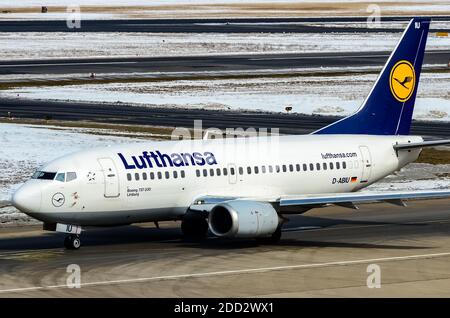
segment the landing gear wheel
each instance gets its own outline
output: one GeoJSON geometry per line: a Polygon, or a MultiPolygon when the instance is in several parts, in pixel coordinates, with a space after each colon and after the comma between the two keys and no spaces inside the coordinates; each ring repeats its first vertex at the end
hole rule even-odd
{"type": "Polygon", "coordinates": [[[275,244],[279,242],[281,238],[282,234],[281,226],[279,226],[274,233],[270,236],[269,237],[257,238],[257,242],[263,244],[275,244]]]}
{"type": "Polygon", "coordinates": [[[187,218],[183,220],[181,225],[181,229],[185,238],[189,240],[201,240],[205,238],[206,238],[208,230],[208,223],[206,219],[202,218],[187,218]]]}
{"type": "Polygon", "coordinates": [[[78,235],[67,235],[64,241],[64,246],[67,248],[65,249],[75,250],[79,249],[81,245],[81,241],[78,235]]]}

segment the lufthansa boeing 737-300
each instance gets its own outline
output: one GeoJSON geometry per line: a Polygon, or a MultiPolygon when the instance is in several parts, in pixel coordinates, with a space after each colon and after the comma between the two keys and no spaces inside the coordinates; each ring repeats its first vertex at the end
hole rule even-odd
{"type": "Polygon", "coordinates": [[[78,249],[81,244],[80,235],[83,227],[124,225],[140,222],[155,222],[169,220],[181,220],[181,228],[184,235],[191,238],[202,238],[207,236],[209,230],[214,236],[230,238],[253,238],[268,242],[277,242],[281,236],[281,228],[288,214],[300,214],[310,209],[336,205],[355,209],[359,203],[381,202],[404,205],[404,200],[450,197],[450,191],[357,192],[416,160],[424,147],[449,144],[450,140],[426,141],[421,137],[409,134],[430,22],[430,18],[415,18],[410,21],[399,42],[383,68],[367,98],[355,113],[308,135],[260,136],[237,138],[143,142],[131,145],[89,149],[66,155],[43,166],[12,195],[11,202],[16,208],[32,217],[44,222],[44,229],[67,233],[64,243],[68,249],[78,249]]]}

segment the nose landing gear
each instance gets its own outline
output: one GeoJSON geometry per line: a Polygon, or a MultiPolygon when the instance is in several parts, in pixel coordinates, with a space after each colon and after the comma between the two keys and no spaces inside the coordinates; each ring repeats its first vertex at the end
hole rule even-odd
{"type": "Polygon", "coordinates": [[[75,250],[79,249],[81,246],[81,241],[79,235],[74,235],[73,234],[66,236],[66,237],[64,241],[64,245],[66,249],[75,250]]]}
{"type": "Polygon", "coordinates": [[[43,229],[47,231],[55,231],[61,233],[66,233],[67,235],[64,240],[64,245],[66,249],[74,250],[78,250],[81,246],[80,233],[81,235],[82,230],[81,226],[77,225],[63,224],[58,223],[56,224],[52,224],[44,223],[43,229]]]}

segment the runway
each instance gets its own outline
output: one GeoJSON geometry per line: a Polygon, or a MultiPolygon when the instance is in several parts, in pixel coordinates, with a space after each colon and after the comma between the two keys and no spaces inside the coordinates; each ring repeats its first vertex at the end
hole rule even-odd
{"type": "MultiPolygon", "coordinates": [[[[175,72],[197,72],[232,71],[272,69],[276,70],[302,68],[339,67],[383,66],[391,52],[382,52],[338,52],[316,53],[270,54],[250,54],[194,56],[164,57],[140,57],[106,58],[62,59],[28,60],[0,61],[0,75],[23,74],[63,74],[84,73],[88,74],[92,72],[97,74],[110,73],[175,72]]],[[[445,66],[450,62],[450,50],[426,51],[424,63],[429,64],[445,66]]]]}
{"type": "Polygon", "coordinates": [[[284,229],[282,242],[277,245],[258,245],[254,240],[230,241],[212,238],[202,243],[184,242],[177,223],[164,223],[159,230],[148,224],[112,228],[88,229],[83,235],[83,247],[78,251],[66,251],[61,247],[63,235],[51,232],[43,232],[37,227],[4,228],[0,230],[0,297],[24,296],[35,297],[262,297],[311,297],[322,296],[347,297],[450,297],[450,291],[450,221],[449,200],[410,201],[408,209],[385,204],[364,205],[359,211],[333,207],[313,210],[301,216],[294,216],[284,229]],[[70,289],[66,287],[67,265],[77,264],[81,271],[81,288],[70,289]],[[366,284],[369,275],[367,267],[372,264],[380,266],[381,288],[368,288],[366,284]]]}
{"type": "MultiPolygon", "coordinates": [[[[350,25],[354,23],[363,23],[367,21],[367,17],[333,17],[321,18],[242,18],[194,19],[147,19],[85,20],[81,21],[81,28],[68,28],[65,20],[21,21],[0,21],[0,32],[141,32],[164,33],[281,33],[313,33],[336,32],[401,32],[401,27],[366,28],[350,25]],[[331,25],[335,23],[343,23],[347,25],[331,25]]],[[[409,21],[412,17],[382,17],[381,22],[390,22],[409,21]]],[[[433,21],[450,21],[450,16],[431,16],[433,21]]],[[[432,29],[431,32],[442,31],[448,31],[448,29],[432,29]]]]}
{"type": "MultiPolygon", "coordinates": [[[[17,99],[0,99],[0,116],[8,117],[8,112],[14,117],[20,119],[46,119],[72,121],[86,121],[102,123],[123,124],[142,126],[185,127],[193,128],[195,120],[201,120],[203,129],[215,127],[220,129],[233,128],[247,128],[252,127],[257,129],[264,128],[270,129],[278,128],[281,134],[306,134],[325,126],[339,119],[339,117],[325,116],[314,116],[291,113],[273,113],[229,110],[225,111],[215,110],[171,108],[158,108],[138,106],[129,106],[121,104],[110,104],[104,103],[98,104],[17,99]]],[[[446,138],[450,137],[450,126],[444,122],[431,122],[413,121],[411,134],[431,137],[446,138]]]]}

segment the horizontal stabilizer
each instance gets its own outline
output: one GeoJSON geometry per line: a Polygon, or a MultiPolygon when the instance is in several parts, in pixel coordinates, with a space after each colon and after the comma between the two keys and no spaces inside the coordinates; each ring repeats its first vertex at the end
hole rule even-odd
{"type": "Polygon", "coordinates": [[[445,139],[447,140],[424,141],[424,142],[413,143],[401,144],[397,144],[393,146],[395,150],[405,150],[421,148],[428,147],[440,146],[445,145],[449,145],[450,143],[450,139],[445,139]]]}

